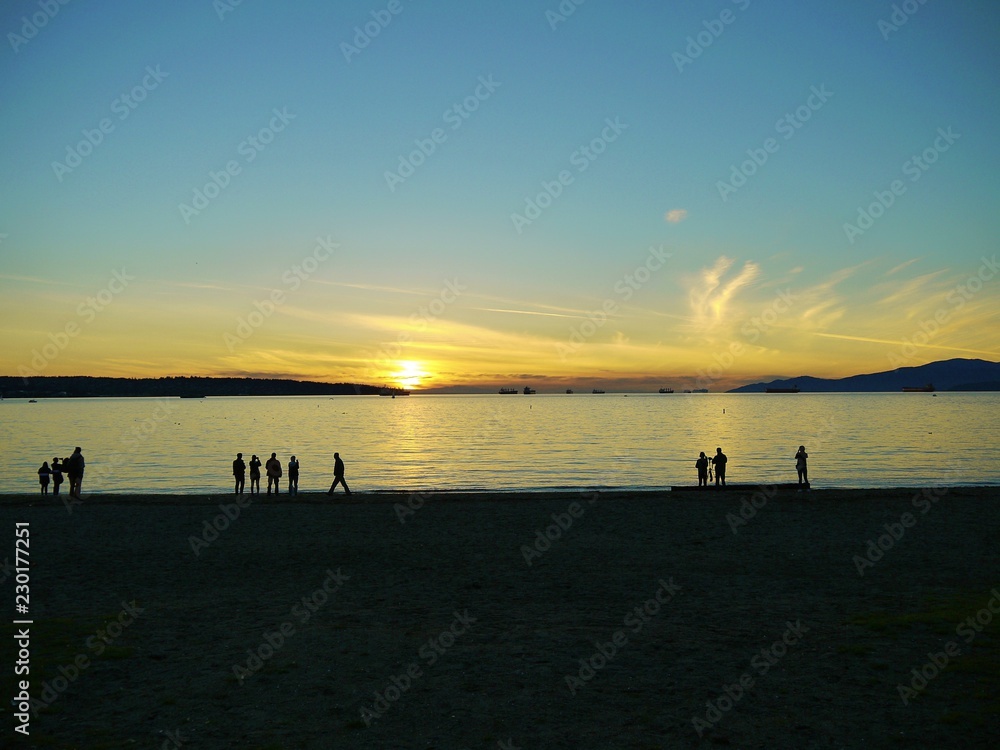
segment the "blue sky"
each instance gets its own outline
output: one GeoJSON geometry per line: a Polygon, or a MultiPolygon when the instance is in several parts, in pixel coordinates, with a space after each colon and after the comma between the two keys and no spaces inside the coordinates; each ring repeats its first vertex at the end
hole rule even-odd
{"type": "Polygon", "coordinates": [[[983,262],[995,253],[1000,224],[992,205],[998,160],[996,79],[999,8],[991,3],[896,3],[914,11],[893,31],[893,3],[746,2],[610,3],[445,3],[389,2],[109,2],[8,2],[0,13],[0,85],[3,182],[0,203],[3,370],[9,374],[257,374],[337,380],[394,381],[417,387],[504,383],[528,375],[541,384],[690,382],[710,377],[714,389],[771,375],[842,375],[887,369],[906,342],[920,344],[908,364],[962,355],[997,359],[997,284],[983,262]],[[284,274],[315,251],[317,237],[330,237],[340,246],[293,290],[284,274]],[[626,301],[615,285],[645,261],[652,246],[671,255],[626,301]],[[232,161],[240,170],[196,216],[178,209],[232,161]],[[904,188],[870,227],[852,237],[844,228],[898,179],[904,188]],[[565,170],[573,178],[530,225],[511,219],[565,170]],[[136,278],[89,319],[78,308],[123,268],[136,278]],[[106,118],[109,131],[71,172],[52,167],[106,118]],[[402,183],[385,178],[437,129],[441,140],[402,183]],[[236,328],[275,288],[287,297],[244,338],[236,328]],[[736,190],[720,195],[720,183],[749,158],[747,150],[768,156],[736,190]],[[343,52],[377,18],[392,18],[362,50],[343,52]],[[978,273],[982,285],[957,308],[947,295],[978,273]],[[82,326],[65,348],[40,349],[71,322],[82,326]],[[245,140],[274,123],[283,128],[258,150],[245,140]],[[748,336],[748,320],[769,310],[774,324],[748,336]],[[944,323],[923,341],[921,324],[943,310],[944,323]],[[464,120],[445,114],[468,99],[476,105],[464,120]],[[923,171],[909,160],[929,149],[936,161],[923,171]],[[119,98],[138,86],[144,99],[131,107],[119,98]],[[615,313],[595,322],[594,312],[610,299],[615,313]],[[596,140],[601,153],[590,160],[578,150],[596,140]],[[718,365],[733,346],[744,347],[732,363],[718,365]],[[443,294],[435,316],[419,313],[443,294]],[[774,308],[783,288],[795,302],[774,308]],[[47,21],[30,39],[32,17],[47,21]]]}

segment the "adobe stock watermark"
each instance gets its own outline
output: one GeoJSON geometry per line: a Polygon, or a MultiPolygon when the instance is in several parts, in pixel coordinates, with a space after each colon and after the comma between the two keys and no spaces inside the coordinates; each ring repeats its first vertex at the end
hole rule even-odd
{"type": "Polygon", "coordinates": [[[798,644],[809,629],[798,620],[794,623],[787,621],[785,630],[780,639],[776,640],[768,647],[761,648],[750,660],[750,668],[743,673],[732,684],[724,685],[720,694],[715,700],[707,700],[704,716],[692,715],[692,724],[699,737],[719,723],[727,712],[732,710],[755,684],[760,677],[764,677],[770,670],[786,656],[790,648],[798,644]]]}
{"type": "MultiPolygon", "coordinates": [[[[448,308],[455,303],[462,293],[467,291],[468,287],[460,282],[457,278],[446,280],[438,295],[427,304],[421,304],[416,311],[409,315],[409,323],[419,331],[424,331],[434,322],[444,316],[448,308]]],[[[398,333],[396,341],[385,344],[371,357],[371,370],[373,374],[380,376],[387,370],[393,369],[404,353],[404,347],[414,341],[414,336],[407,329],[398,333]],[[382,367],[382,372],[377,372],[378,367],[382,367]]]]}
{"type": "MultiPolygon", "coordinates": [[[[767,504],[777,493],[777,485],[772,484],[768,485],[759,485],[753,493],[743,498],[738,511],[738,515],[731,512],[726,514],[726,520],[733,534],[737,536],[739,527],[747,525],[767,504]]],[[[834,418],[830,415],[825,426],[811,437],[804,440],[809,452],[815,452],[831,436],[838,432],[834,424],[834,418]]]]}
{"type": "Polygon", "coordinates": [[[995,278],[1000,267],[995,253],[991,258],[981,257],[982,262],[978,269],[965,280],[954,287],[945,297],[946,304],[938,307],[933,316],[921,320],[916,331],[910,336],[905,338],[899,348],[887,353],[888,360],[896,368],[916,363],[925,365],[930,359],[916,357],[919,349],[930,344],[959,310],[960,310],[978,294],[988,282],[995,278]]]}
{"type": "Polygon", "coordinates": [[[216,13],[220,21],[224,21],[226,15],[234,11],[242,4],[244,0],[213,0],[212,6],[216,13]]]}
{"type": "Polygon", "coordinates": [[[37,36],[42,29],[48,26],[49,22],[57,16],[63,6],[68,5],[71,0],[40,0],[37,4],[39,9],[28,16],[22,16],[21,21],[20,34],[9,32],[6,36],[15,54],[37,36]]]}
{"type": "MultiPolygon", "coordinates": [[[[368,727],[387,712],[393,704],[400,700],[425,673],[417,661],[410,662],[400,675],[391,675],[385,688],[374,691],[374,700],[371,706],[363,706],[360,710],[361,718],[368,727]]],[[[477,618],[470,616],[467,608],[462,612],[455,611],[452,622],[436,636],[430,638],[421,645],[417,654],[429,669],[453,647],[459,637],[467,633],[470,627],[477,622],[477,618]]]]}
{"type": "Polygon", "coordinates": [[[608,296],[597,310],[587,312],[587,320],[577,326],[572,326],[570,330],[569,343],[556,343],[555,348],[562,361],[566,361],[567,357],[575,353],[606,324],[610,316],[617,315],[620,310],[619,301],[627,302],[673,257],[671,253],[664,251],[662,245],[658,247],[650,246],[646,259],[630,272],[626,274],[613,285],[614,296],[608,296]]]}
{"type": "MultiPolygon", "coordinates": [[[[863,556],[855,554],[852,560],[860,577],[864,577],[866,569],[872,568],[891,550],[903,539],[907,531],[917,525],[919,517],[909,512],[905,512],[900,515],[899,521],[883,524],[884,533],[867,541],[863,556]]],[[[943,497],[949,493],[949,487],[923,489],[915,493],[911,499],[911,503],[915,509],[920,510],[920,516],[926,515],[936,504],[943,497]]]]}
{"type": "Polygon", "coordinates": [[[394,18],[404,11],[405,7],[400,0],[389,0],[384,9],[370,11],[371,20],[367,21],[362,25],[354,27],[353,45],[346,42],[340,43],[340,49],[348,64],[352,63],[352,58],[360,54],[386,28],[393,22],[394,18]]]}
{"type": "Polygon", "coordinates": [[[320,610],[343,586],[351,578],[339,568],[335,571],[326,569],[326,577],[319,587],[309,594],[303,597],[289,609],[289,618],[285,620],[272,631],[265,630],[261,641],[256,647],[247,649],[247,658],[244,663],[237,663],[232,666],[232,671],[241,687],[248,678],[259,672],[266,664],[298,632],[293,617],[301,626],[307,624],[314,614],[320,610]]]}
{"type": "MultiPolygon", "coordinates": [[[[132,463],[141,447],[156,433],[163,422],[172,417],[179,407],[177,399],[157,398],[152,409],[142,421],[130,425],[128,430],[122,433],[119,443],[121,447],[109,456],[107,461],[95,464],[96,482],[105,482],[112,477],[120,467],[132,463]]],[[[71,505],[67,505],[67,510],[72,513],[71,505]]],[[[80,502],[73,499],[73,505],[80,502]]]]}
{"type": "MultiPolygon", "coordinates": [[[[417,138],[414,142],[416,148],[406,155],[399,155],[396,171],[386,170],[384,176],[389,190],[394,193],[398,187],[415,174],[416,170],[448,140],[449,132],[441,127],[435,127],[426,138],[417,138]]],[[[478,84],[471,94],[467,96],[444,111],[442,119],[452,133],[458,130],[481,105],[489,99],[502,84],[493,80],[492,74],[485,77],[481,76],[477,78],[478,84]]]]}
{"type": "MultiPolygon", "coordinates": [[[[740,334],[748,344],[755,344],[762,335],[769,333],[783,315],[787,314],[798,298],[789,288],[778,290],[774,299],[758,315],[751,318],[740,327],[740,334]]],[[[733,340],[726,349],[713,353],[714,363],[706,368],[702,368],[697,371],[697,388],[706,387],[722,377],[748,350],[743,341],[733,340]]]]}
{"type": "Polygon", "coordinates": [[[231,183],[234,178],[242,173],[244,165],[252,163],[274,140],[277,134],[282,132],[298,116],[289,112],[287,106],[280,109],[274,108],[269,122],[255,133],[242,140],[236,148],[237,153],[243,157],[243,162],[231,158],[220,170],[209,170],[208,175],[209,179],[204,185],[192,189],[192,198],[190,203],[178,203],[178,209],[181,217],[186,225],[190,224],[192,219],[202,213],[231,183]]]}
{"type": "Polygon", "coordinates": [[[877,28],[882,35],[884,40],[888,41],[889,37],[907,23],[913,15],[915,15],[929,0],[905,0],[901,4],[892,4],[892,12],[887,19],[880,19],[877,23],[877,28]]]}
{"type": "MultiPolygon", "coordinates": [[[[730,8],[724,8],[717,18],[704,20],[702,24],[704,28],[686,39],[687,43],[683,53],[674,51],[672,58],[679,72],[683,72],[685,67],[689,66],[697,59],[723,34],[727,27],[736,21],[737,16],[730,8]]],[[[741,12],[746,10],[751,4],[751,0],[731,0],[741,12]]]]}
{"type": "Polygon", "coordinates": [[[414,491],[409,493],[405,503],[394,503],[393,509],[401,525],[405,525],[408,517],[415,515],[417,511],[423,508],[427,500],[432,499],[436,493],[423,491],[423,492],[414,491]]]}
{"type": "Polygon", "coordinates": [[[312,252],[283,273],[281,278],[284,288],[273,288],[265,298],[254,302],[252,310],[244,316],[237,317],[234,332],[223,332],[223,340],[229,352],[233,353],[240,344],[244,343],[271,318],[278,309],[287,302],[287,295],[296,291],[309,279],[340,245],[329,237],[316,237],[316,244],[312,252]]]}
{"type": "Polygon", "coordinates": [[[561,170],[552,181],[541,181],[542,191],[533,197],[525,196],[523,213],[513,212],[509,217],[518,235],[523,234],[525,228],[541,217],[543,211],[550,207],[574,181],[576,176],[586,171],[629,126],[621,122],[619,117],[605,119],[605,126],[598,135],[572,152],[569,158],[570,165],[576,168],[576,175],[568,169],[561,170]]]}
{"type": "MultiPolygon", "coordinates": [[[[64,161],[52,161],[51,167],[58,182],[62,183],[66,175],[70,174],[84,162],[106,139],[116,128],[116,121],[109,117],[104,117],[92,128],[86,128],[81,131],[83,138],[74,145],[66,145],[64,161]]],[[[153,67],[148,65],[140,82],[111,101],[110,106],[111,113],[117,116],[117,122],[125,121],[132,113],[169,75],[160,69],[160,64],[153,67]]]]}
{"type": "Polygon", "coordinates": [[[68,320],[61,330],[47,333],[48,342],[39,349],[33,349],[31,353],[30,367],[23,365],[18,366],[18,375],[23,378],[37,377],[64,351],[68,348],[73,339],[80,335],[97,317],[101,313],[111,305],[116,296],[122,293],[136,277],[128,274],[124,266],[120,271],[112,271],[111,277],[105,286],[93,295],[86,298],[76,307],[76,315],[82,322],[75,320],[68,320]]]}
{"type": "Polygon", "coordinates": [[[243,511],[251,506],[255,495],[237,495],[232,503],[222,503],[218,505],[220,513],[210,519],[205,519],[202,526],[201,533],[197,535],[189,535],[188,540],[189,545],[195,557],[200,557],[201,552],[212,544],[241,516],[243,511]]]}
{"type": "MultiPolygon", "coordinates": [[[[951,660],[961,655],[962,651],[958,640],[952,639],[945,644],[939,652],[928,652],[928,659],[924,664],[911,669],[909,685],[897,683],[897,691],[904,706],[908,706],[910,701],[921,693],[931,681],[947,668],[951,660]]],[[[968,647],[983,630],[991,625],[995,615],[1000,614],[1000,592],[995,588],[990,591],[991,597],[981,609],[958,624],[955,628],[956,636],[961,637],[968,647]]]]}
{"type": "Polygon", "coordinates": [[[580,666],[576,675],[568,674],[563,677],[568,690],[573,696],[607,666],[629,642],[628,631],[636,636],[659,613],[662,607],[670,602],[677,595],[682,592],[682,587],[674,582],[671,576],[668,582],[659,578],[659,586],[651,597],[633,608],[623,619],[623,627],[615,631],[607,642],[595,641],[595,652],[588,657],[578,659],[580,666]]]}
{"type": "Polygon", "coordinates": [[[576,11],[578,7],[584,4],[587,0],[561,0],[558,5],[554,8],[546,10],[545,15],[546,20],[553,31],[561,24],[566,22],[576,11]]]}
{"type": "MultiPolygon", "coordinates": [[[[79,652],[71,662],[59,665],[56,669],[59,675],[42,682],[42,689],[38,697],[29,699],[32,716],[37,719],[42,710],[51,706],[93,663],[87,652],[79,652]]],[[[92,635],[86,639],[85,646],[98,658],[115,643],[146,609],[137,605],[135,600],[128,602],[122,601],[122,608],[113,620],[108,621],[92,635]]]]}
{"type": "MultiPolygon", "coordinates": [[[[552,544],[560,540],[565,532],[569,531],[577,520],[583,517],[587,508],[574,500],[567,507],[565,512],[551,514],[552,523],[543,529],[536,530],[533,545],[522,545],[520,551],[527,565],[531,567],[534,559],[539,559],[552,548],[552,544]]],[[[588,505],[593,505],[599,498],[598,493],[584,491],[580,494],[586,497],[588,505]]]]}
{"type": "MultiPolygon", "coordinates": [[[[906,193],[908,186],[900,179],[894,179],[884,191],[877,190],[873,193],[875,200],[866,207],[860,205],[857,209],[857,217],[854,223],[847,222],[842,225],[847,239],[852,246],[858,238],[862,236],[895,204],[897,198],[906,193]]],[[[932,144],[903,163],[901,169],[904,176],[909,177],[910,183],[916,183],[939,159],[941,155],[948,151],[962,135],[952,131],[952,126],[945,128],[939,128],[932,144]]]]}
{"type": "MultiPolygon", "coordinates": [[[[748,159],[743,161],[738,165],[734,163],[730,165],[730,176],[728,180],[720,180],[716,182],[716,187],[723,202],[727,202],[730,196],[735,193],[746,184],[748,179],[757,173],[782,146],[775,137],[769,137],[757,148],[747,149],[748,159]]],[[[825,104],[834,95],[832,91],[828,91],[825,84],[821,84],[819,88],[812,86],[811,91],[805,102],[790,112],[787,112],[775,122],[775,131],[786,141],[790,140],[825,104]]]]}

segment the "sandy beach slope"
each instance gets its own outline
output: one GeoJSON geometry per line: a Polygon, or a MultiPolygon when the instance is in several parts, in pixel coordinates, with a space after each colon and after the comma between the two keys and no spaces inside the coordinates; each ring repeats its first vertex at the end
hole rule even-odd
{"type": "Polygon", "coordinates": [[[916,490],[706,492],[385,495],[266,497],[238,507],[231,496],[91,496],[72,508],[33,496],[0,497],[5,612],[13,613],[14,522],[30,522],[33,714],[29,740],[13,734],[13,617],[3,617],[2,746],[53,748],[962,748],[995,747],[1000,740],[1000,489],[916,490]]]}

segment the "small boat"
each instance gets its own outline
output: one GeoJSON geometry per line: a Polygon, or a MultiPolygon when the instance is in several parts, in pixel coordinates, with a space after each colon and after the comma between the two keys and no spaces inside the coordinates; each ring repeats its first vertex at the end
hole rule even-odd
{"type": "Polygon", "coordinates": [[[902,390],[904,392],[933,392],[936,390],[933,384],[929,383],[923,386],[913,387],[903,387],[902,390]]]}
{"type": "Polygon", "coordinates": [[[527,386],[525,386],[523,390],[523,395],[528,395],[535,394],[536,390],[531,388],[527,386]]]}
{"type": "Polygon", "coordinates": [[[595,394],[604,394],[605,392],[605,390],[599,389],[593,389],[592,393],[595,394]]]}
{"type": "Polygon", "coordinates": [[[498,394],[507,395],[517,394],[518,390],[515,388],[505,388],[501,387],[498,394]]]}
{"type": "Polygon", "coordinates": [[[566,389],[566,394],[572,394],[575,392],[571,389],[566,389]]]}
{"type": "Polygon", "coordinates": [[[794,386],[793,387],[783,388],[767,388],[765,393],[799,393],[800,389],[794,386]]]}
{"type": "Polygon", "coordinates": [[[674,389],[670,388],[660,388],[658,392],[658,393],[663,394],[670,394],[674,393],[674,389]]]}
{"type": "Polygon", "coordinates": [[[398,395],[401,396],[406,396],[410,395],[410,391],[400,388],[385,387],[380,389],[379,396],[390,396],[394,398],[398,395]]]}
{"type": "Polygon", "coordinates": [[[706,388],[703,388],[699,389],[695,389],[691,392],[693,393],[707,393],[710,391],[706,388]]]}
{"type": "Polygon", "coordinates": [[[37,403],[37,400],[33,399],[31,399],[27,402],[30,403],[37,403]]]}

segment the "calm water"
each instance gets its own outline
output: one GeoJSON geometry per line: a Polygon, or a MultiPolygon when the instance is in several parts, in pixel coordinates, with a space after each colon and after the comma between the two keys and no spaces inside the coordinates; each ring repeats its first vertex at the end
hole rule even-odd
{"type": "Polygon", "coordinates": [[[0,402],[0,428],[7,470],[0,475],[0,493],[36,491],[39,464],[82,445],[87,462],[84,492],[222,492],[231,487],[231,463],[237,451],[266,459],[274,450],[285,465],[291,453],[301,461],[301,491],[325,490],[332,479],[332,454],[336,449],[346,461],[348,481],[354,491],[469,488],[512,489],[605,487],[648,488],[695,483],[694,462],[700,449],[711,455],[719,445],[729,457],[728,480],[733,483],[795,482],[794,455],[799,444],[806,444],[813,486],[861,487],[1000,484],[1000,451],[997,447],[999,394],[892,394],[694,394],[459,395],[455,396],[159,399],[72,399],[0,402]]]}

